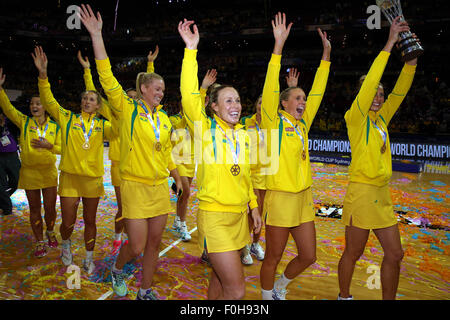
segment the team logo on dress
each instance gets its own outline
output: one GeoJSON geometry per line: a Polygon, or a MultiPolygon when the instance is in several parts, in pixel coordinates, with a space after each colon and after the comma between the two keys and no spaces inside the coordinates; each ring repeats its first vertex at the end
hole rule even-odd
{"type": "Polygon", "coordinates": [[[294,132],[294,128],[292,127],[286,127],[285,130],[287,132],[294,132]]]}

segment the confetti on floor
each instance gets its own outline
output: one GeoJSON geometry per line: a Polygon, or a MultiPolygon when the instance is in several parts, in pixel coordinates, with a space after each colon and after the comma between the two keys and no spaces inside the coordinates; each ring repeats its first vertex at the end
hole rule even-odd
{"type": "MultiPolygon", "coordinates": [[[[129,262],[124,269],[129,278],[127,282],[129,291],[126,297],[120,298],[111,293],[111,281],[110,270],[115,258],[111,253],[114,234],[114,219],[117,208],[115,195],[110,178],[110,162],[105,155],[105,173],[104,178],[105,194],[100,201],[97,214],[97,236],[94,257],[96,268],[93,274],[87,276],[82,267],[82,260],[85,255],[83,233],[82,206],[79,207],[78,217],[72,237],[74,264],[80,268],[80,289],[68,289],[72,274],[61,264],[59,249],[49,249],[48,255],[40,259],[33,257],[33,238],[29,224],[28,205],[24,190],[18,190],[12,197],[14,208],[12,215],[0,217],[0,299],[54,300],[63,299],[135,299],[142,277],[141,257],[129,262]]],[[[404,252],[397,298],[401,300],[422,299],[450,299],[450,234],[449,229],[450,203],[449,199],[450,175],[425,173],[417,174],[394,172],[390,185],[394,208],[398,218],[404,252]]],[[[336,299],[338,293],[337,266],[344,247],[344,226],[339,218],[348,182],[348,168],[344,166],[312,163],[313,181],[312,189],[317,215],[315,223],[317,234],[317,261],[294,280],[288,287],[287,299],[336,299]]],[[[167,250],[159,259],[153,285],[160,299],[207,299],[208,280],[212,269],[200,260],[201,253],[197,245],[196,214],[198,207],[196,179],[190,188],[192,196],[189,202],[187,221],[188,229],[193,230],[191,242],[180,242],[172,226],[175,215],[176,196],[171,192],[172,211],[169,215],[160,250],[167,250]]],[[[381,265],[383,251],[376,237],[371,233],[364,254],[357,263],[352,283],[352,293],[356,299],[381,299],[381,290],[368,287],[368,268],[381,265]]],[[[262,263],[254,259],[254,265],[244,267],[246,283],[246,299],[260,299],[259,271],[262,263]]],[[[291,236],[277,271],[277,277],[281,274],[289,261],[298,254],[295,244],[291,236]]],[[[60,210],[59,199],[57,205],[58,215],[55,228],[59,242],[60,210]]],[[[265,247],[265,233],[263,228],[260,241],[265,247]]]]}

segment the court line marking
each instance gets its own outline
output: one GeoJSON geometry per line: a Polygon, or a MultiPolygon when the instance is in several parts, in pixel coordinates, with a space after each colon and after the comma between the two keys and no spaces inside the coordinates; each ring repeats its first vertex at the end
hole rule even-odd
{"type": "MultiPolygon", "coordinates": [[[[170,250],[178,245],[182,240],[181,238],[177,240],[168,245],[166,248],[159,253],[159,258],[165,254],[170,250]]],[[[111,296],[113,294],[113,290],[111,288],[110,290],[98,298],[97,300],[104,300],[111,296]]],[[[194,227],[190,232],[189,230],[189,234],[191,234],[197,230],[197,227],[194,227]]],[[[128,277],[126,281],[131,280],[131,279],[134,275],[134,273],[128,277]]]]}

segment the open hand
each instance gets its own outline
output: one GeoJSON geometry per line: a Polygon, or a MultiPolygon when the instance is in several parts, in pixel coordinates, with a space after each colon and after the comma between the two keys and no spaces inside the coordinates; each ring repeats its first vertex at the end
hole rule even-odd
{"type": "Polygon", "coordinates": [[[86,7],[83,3],[80,9],[79,16],[81,21],[91,35],[91,36],[96,35],[101,35],[102,28],[103,22],[101,16],[99,12],[97,12],[97,16],[95,16],[95,15],[91,8],[89,4],[86,7]]]}
{"type": "Polygon", "coordinates": [[[52,144],[46,139],[42,137],[38,139],[32,139],[31,142],[31,146],[34,148],[39,148],[51,150],[53,148],[53,144],[52,144]]]}
{"type": "Polygon", "coordinates": [[[2,87],[5,82],[6,78],[6,74],[3,74],[3,68],[0,68],[0,89],[2,89],[2,87]]]}
{"type": "Polygon", "coordinates": [[[199,42],[199,34],[197,26],[195,25],[193,20],[190,20],[184,19],[184,21],[180,21],[178,27],[178,31],[179,33],[186,45],[186,48],[194,50],[198,48],[197,47],[199,42]],[[190,26],[193,25],[193,31],[191,31],[190,26]]]}
{"type": "Polygon", "coordinates": [[[201,86],[202,88],[207,89],[214,83],[216,82],[217,74],[217,73],[216,69],[209,69],[203,79],[201,86]]]}
{"type": "Polygon", "coordinates": [[[77,56],[78,60],[84,69],[86,69],[90,68],[90,64],[89,60],[87,56],[84,57],[84,60],[81,54],[81,53],[80,49],[77,54],[77,56]]]}
{"type": "Polygon", "coordinates": [[[159,48],[157,44],[153,53],[153,51],[149,51],[149,53],[147,57],[148,58],[148,62],[153,62],[155,61],[157,57],[159,52],[159,48]]]}
{"type": "Polygon", "coordinates": [[[299,73],[296,68],[290,68],[288,75],[287,77],[286,75],[286,80],[288,87],[297,87],[298,85],[298,80],[300,75],[300,71],[299,73]]]}
{"type": "Polygon", "coordinates": [[[41,76],[45,75],[46,77],[47,72],[48,60],[46,55],[41,46],[36,46],[34,52],[35,53],[31,53],[34,63],[39,72],[41,76]]]}

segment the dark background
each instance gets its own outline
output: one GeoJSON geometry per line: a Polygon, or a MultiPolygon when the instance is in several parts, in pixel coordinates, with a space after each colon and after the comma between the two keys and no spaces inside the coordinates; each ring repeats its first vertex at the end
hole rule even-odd
{"type": "MultiPolygon", "coordinates": [[[[193,19],[197,23],[201,36],[198,55],[200,83],[208,68],[218,69],[218,83],[232,84],[239,91],[243,105],[242,116],[254,113],[254,102],[261,92],[274,41],[270,22],[277,11],[286,12],[288,22],[295,22],[284,48],[280,78],[281,90],[286,87],[285,76],[289,67],[297,67],[301,73],[299,84],[308,94],[322,53],[322,43],[315,29],[318,25],[327,31],[332,43],[331,69],[325,96],[311,130],[312,134],[347,137],[343,116],[355,97],[357,82],[361,75],[365,74],[388,38],[388,25],[379,30],[370,30],[366,27],[367,7],[376,1],[347,0],[339,1],[291,1],[245,0],[208,1],[198,0],[120,1],[118,6],[117,25],[114,32],[116,0],[89,2],[95,11],[101,11],[104,24],[103,33],[107,51],[113,65],[113,72],[124,88],[134,87],[137,73],[146,70],[147,55],[158,43],[160,52],[155,64],[155,71],[164,77],[166,84],[164,106],[169,115],[177,113],[180,107],[179,78],[184,44],[177,31],[178,22],[184,18],[193,19]]],[[[90,58],[95,83],[100,90],[91,43],[86,29],[81,24],[81,30],[70,30],[65,26],[70,14],[66,12],[67,6],[86,2],[61,0],[28,2],[3,0],[0,4],[0,64],[7,76],[4,88],[24,90],[24,94],[13,104],[27,112],[29,93],[37,91],[37,73],[30,55],[35,45],[42,45],[49,59],[49,78],[55,96],[66,109],[79,110],[80,94],[84,89],[83,71],[76,57],[78,48],[90,58]]],[[[420,58],[413,86],[390,125],[390,135],[410,139],[426,139],[439,142],[450,141],[448,133],[449,111],[449,39],[450,3],[444,0],[410,1],[402,0],[403,13],[425,49],[425,54],[420,58]]],[[[402,67],[398,53],[391,55],[382,80],[389,95],[402,67]]],[[[382,22],[387,23],[383,15],[382,22]]]]}

